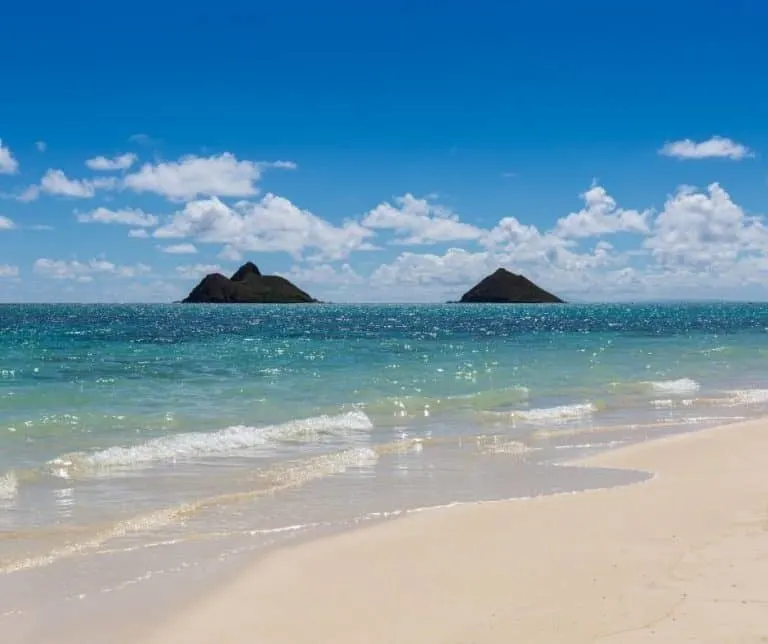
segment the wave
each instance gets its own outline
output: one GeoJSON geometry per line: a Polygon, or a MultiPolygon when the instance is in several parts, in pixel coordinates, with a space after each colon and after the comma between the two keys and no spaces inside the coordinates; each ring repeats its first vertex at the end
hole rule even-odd
{"type": "Polygon", "coordinates": [[[508,413],[513,418],[517,418],[533,424],[552,423],[566,422],[590,417],[600,409],[593,402],[565,405],[546,408],[535,408],[528,410],[516,410],[508,413]]]}
{"type": "Polygon", "coordinates": [[[655,392],[668,394],[672,395],[682,395],[696,392],[700,390],[701,386],[697,381],[689,378],[681,378],[681,379],[657,381],[651,381],[646,384],[655,392]]]}
{"type": "Polygon", "coordinates": [[[655,399],[650,401],[650,404],[657,409],[685,408],[705,406],[716,407],[734,407],[744,405],[763,405],[768,404],[768,389],[746,389],[742,390],[734,390],[722,392],[720,395],[705,397],[666,399],[655,399]]]}
{"type": "Polygon", "coordinates": [[[17,561],[0,561],[0,574],[9,574],[28,569],[45,567],[61,559],[84,554],[102,547],[106,542],[132,534],[145,533],[188,519],[197,513],[224,505],[246,501],[269,495],[279,491],[298,487],[325,477],[343,473],[352,468],[372,468],[377,462],[379,457],[375,450],[368,448],[352,448],[339,452],[321,455],[282,464],[254,473],[252,483],[258,483],[254,488],[242,491],[225,493],[118,520],[106,528],[97,529],[93,534],[70,541],[65,545],[17,561]]]}
{"type": "Polygon", "coordinates": [[[698,401],[703,399],[681,399],[677,400],[669,399],[655,399],[649,404],[658,409],[664,409],[682,407],[691,407],[697,404],[698,401]]]}
{"type": "Polygon", "coordinates": [[[519,441],[510,440],[498,435],[487,436],[482,434],[476,438],[477,449],[480,454],[487,455],[496,455],[500,454],[513,455],[522,455],[534,449],[519,441]]]}
{"type": "Polygon", "coordinates": [[[18,487],[18,479],[14,472],[9,472],[0,477],[0,500],[11,500],[15,499],[18,487]]]}
{"type": "Polygon", "coordinates": [[[727,399],[731,404],[736,405],[764,404],[768,403],[768,389],[747,389],[745,390],[735,390],[727,392],[727,399]]]}
{"type": "Polygon", "coordinates": [[[346,413],[333,416],[326,415],[291,421],[282,424],[259,427],[239,425],[212,432],[185,433],[160,437],[132,446],[116,446],[92,453],[79,452],[63,455],[46,463],[49,473],[60,478],[69,478],[79,473],[150,465],[163,462],[174,462],[193,458],[231,456],[241,450],[256,448],[275,443],[292,441],[311,442],[320,440],[324,435],[346,435],[369,431],[374,427],[368,416],[361,411],[351,411],[346,413]]]}

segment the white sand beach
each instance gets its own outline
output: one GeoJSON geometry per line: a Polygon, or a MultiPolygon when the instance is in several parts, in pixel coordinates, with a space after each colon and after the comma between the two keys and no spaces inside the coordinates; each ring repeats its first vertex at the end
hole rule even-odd
{"type": "Polygon", "coordinates": [[[148,643],[233,643],[295,644],[299,642],[453,644],[668,642],[728,643],[768,642],[768,420],[762,419],[636,445],[590,458],[581,465],[646,470],[655,476],[645,483],[584,493],[440,509],[277,551],[242,571],[237,578],[174,615],[145,638],[148,643]]]}

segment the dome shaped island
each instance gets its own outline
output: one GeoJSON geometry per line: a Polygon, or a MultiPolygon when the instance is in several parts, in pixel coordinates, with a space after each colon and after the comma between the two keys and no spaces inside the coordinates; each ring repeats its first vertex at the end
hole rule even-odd
{"type": "Polygon", "coordinates": [[[462,296],[460,303],[564,303],[564,301],[555,295],[541,288],[525,277],[511,272],[503,268],[499,268],[496,272],[486,277],[462,296]]]}

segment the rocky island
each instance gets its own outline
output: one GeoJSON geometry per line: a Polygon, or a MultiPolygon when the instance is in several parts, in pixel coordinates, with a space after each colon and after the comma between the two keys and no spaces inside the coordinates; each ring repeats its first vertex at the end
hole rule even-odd
{"type": "Polygon", "coordinates": [[[312,303],[318,301],[283,277],[271,275],[262,275],[256,265],[250,261],[242,266],[229,278],[219,273],[207,274],[181,303],[312,303]]]}
{"type": "Polygon", "coordinates": [[[503,268],[499,268],[496,272],[486,277],[462,296],[460,303],[563,303],[563,300],[541,288],[525,277],[511,272],[503,268]]]}

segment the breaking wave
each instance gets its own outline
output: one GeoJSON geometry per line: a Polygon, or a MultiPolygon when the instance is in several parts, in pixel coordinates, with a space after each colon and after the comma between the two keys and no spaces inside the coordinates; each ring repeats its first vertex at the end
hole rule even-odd
{"type": "Polygon", "coordinates": [[[651,387],[654,392],[672,395],[683,395],[698,392],[701,387],[700,383],[690,378],[681,378],[681,379],[658,381],[652,381],[647,384],[651,387]]]}
{"type": "Polygon", "coordinates": [[[333,416],[326,415],[291,421],[282,424],[259,427],[239,425],[212,432],[186,433],[160,437],[132,446],[116,446],[92,453],[81,452],[64,455],[47,462],[49,473],[62,478],[69,478],[78,473],[85,473],[118,468],[127,468],[204,457],[230,456],[240,451],[286,441],[316,442],[329,435],[352,435],[362,432],[369,432],[374,426],[367,415],[361,411],[351,411],[346,413],[333,416]]]}
{"type": "Polygon", "coordinates": [[[570,405],[565,405],[546,408],[536,408],[528,410],[517,410],[510,412],[510,416],[533,424],[566,422],[590,417],[598,411],[598,406],[590,402],[570,405]]]}
{"type": "Polygon", "coordinates": [[[476,438],[477,449],[480,454],[487,455],[522,455],[532,451],[532,448],[519,441],[510,440],[498,435],[489,436],[481,435],[476,438]]]}
{"type": "Polygon", "coordinates": [[[745,390],[735,390],[727,392],[727,400],[734,405],[747,405],[764,404],[768,403],[768,389],[747,389],[745,390]]]}
{"type": "Polygon", "coordinates": [[[0,500],[12,500],[16,497],[18,485],[18,480],[16,476],[13,472],[9,472],[0,477],[0,500]]]}

